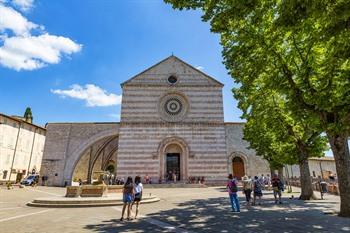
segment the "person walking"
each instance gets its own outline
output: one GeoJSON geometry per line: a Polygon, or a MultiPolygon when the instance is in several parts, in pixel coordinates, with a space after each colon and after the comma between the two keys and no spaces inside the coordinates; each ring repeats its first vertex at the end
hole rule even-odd
{"type": "Polygon", "coordinates": [[[131,220],[130,216],[131,212],[131,204],[134,198],[134,186],[132,177],[129,176],[126,181],[123,188],[123,203],[124,203],[122,211],[122,215],[120,221],[123,221],[124,219],[124,215],[126,207],[127,209],[127,220],[131,220]]]}
{"type": "Polygon", "coordinates": [[[263,173],[259,178],[259,181],[262,186],[262,190],[265,190],[265,177],[263,173]]]}
{"type": "Polygon", "coordinates": [[[234,179],[232,174],[229,174],[228,178],[227,187],[226,185],[229,194],[232,210],[232,212],[240,212],[240,206],[239,201],[237,195],[238,188],[238,184],[236,179],[234,179]]]}
{"type": "Polygon", "coordinates": [[[281,180],[279,178],[277,174],[274,174],[271,182],[272,184],[273,192],[275,200],[275,203],[276,205],[278,201],[279,203],[280,204],[282,204],[282,200],[281,199],[282,193],[281,193],[283,190],[283,184],[281,180]],[[277,194],[278,196],[278,200],[277,199],[277,194]]]}
{"type": "Polygon", "coordinates": [[[245,175],[242,179],[243,181],[243,193],[245,194],[247,206],[248,205],[250,204],[252,188],[253,184],[252,186],[252,181],[249,177],[245,175]]]}
{"type": "Polygon", "coordinates": [[[269,174],[267,174],[266,181],[267,182],[265,182],[267,186],[267,190],[269,190],[270,192],[271,188],[271,178],[269,174]]]}
{"type": "Polygon", "coordinates": [[[262,184],[261,184],[259,179],[258,176],[256,176],[254,177],[253,186],[253,191],[254,189],[253,198],[253,204],[251,205],[255,205],[256,203],[256,197],[258,197],[258,205],[261,205],[261,198],[263,194],[262,193],[262,184]]]}
{"type": "Polygon", "coordinates": [[[142,199],[143,190],[143,186],[141,182],[141,178],[140,176],[136,176],[134,181],[135,181],[134,191],[135,193],[135,197],[132,203],[131,208],[132,210],[133,205],[136,204],[135,218],[136,220],[139,210],[139,206],[140,202],[142,199]]]}

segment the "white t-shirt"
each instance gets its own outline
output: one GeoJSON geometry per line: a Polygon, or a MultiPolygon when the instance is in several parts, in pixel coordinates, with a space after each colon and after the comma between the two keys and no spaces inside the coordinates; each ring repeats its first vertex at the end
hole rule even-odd
{"type": "Polygon", "coordinates": [[[135,189],[135,193],[141,193],[142,191],[142,187],[143,187],[142,183],[139,183],[139,184],[135,186],[134,191],[135,189]]]}

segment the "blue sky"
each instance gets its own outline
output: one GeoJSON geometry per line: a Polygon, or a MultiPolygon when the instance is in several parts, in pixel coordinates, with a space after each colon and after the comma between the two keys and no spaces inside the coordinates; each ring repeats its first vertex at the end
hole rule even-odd
{"type": "Polygon", "coordinates": [[[209,25],[201,21],[201,13],[197,11],[177,11],[159,0],[116,1],[108,0],[88,0],[80,1],[62,0],[58,1],[30,0],[0,0],[0,7],[10,13],[17,12],[26,22],[18,20],[18,25],[12,25],[13,20],[2,26],[0,20],[0,47],[0,112],[10,115],[22,115],[27,105],[32,108],[35,123],[42,125],[48,122],[92,122],[119,121],[118,117],[120,113],[119,96],[121,92],[120,83],[167,57],[173,53],[180,58],[196,67],[202,67],[202,71],[214,77],[224,84],[224,101],[225,121],[242,121],[239,117],[240,113],[230,91],[234,84],[222,63],[221,48],[218,35],[211,33],[209,25]],[[27,51],[28,46],[33,44],[37,46],[35,51],[27,51]],[[94,94],[103,99],[95,98],[94,94]],[[29,3],[23,7],[23,2],[29,3]]]}

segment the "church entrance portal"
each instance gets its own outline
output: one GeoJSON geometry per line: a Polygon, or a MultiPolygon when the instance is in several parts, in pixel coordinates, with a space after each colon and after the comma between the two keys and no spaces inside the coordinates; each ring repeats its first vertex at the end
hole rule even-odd
{"type": "Polygon", "coordinates": [[[181,179],[180,174],[180,154],[178,153],[167,153],[166,158],[166,172],[168,179],[169,180],[173,180],[173,175],[175,172],[176,176],[176,180],[180,180],[181,179]]]}
{"type": "Polygon", "coordinates": [[[236,179],[240,179],[245,175],[244,164],[243,160],[239,157],[234,157],[232,161],[232,165],[233,173],[234,176],[238,178],[236,179]]]}

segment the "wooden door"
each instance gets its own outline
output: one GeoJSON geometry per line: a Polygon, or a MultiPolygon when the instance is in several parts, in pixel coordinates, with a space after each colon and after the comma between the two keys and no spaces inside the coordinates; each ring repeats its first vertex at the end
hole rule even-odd
{"type": "Polygon", "coordinates": [[[233,174],[237,179],[241,179],[245,174],[244,165],[244,163],[242,159],[238,157],[234,157],[236,158],[233,158],[232,162],[233,174]]]}

